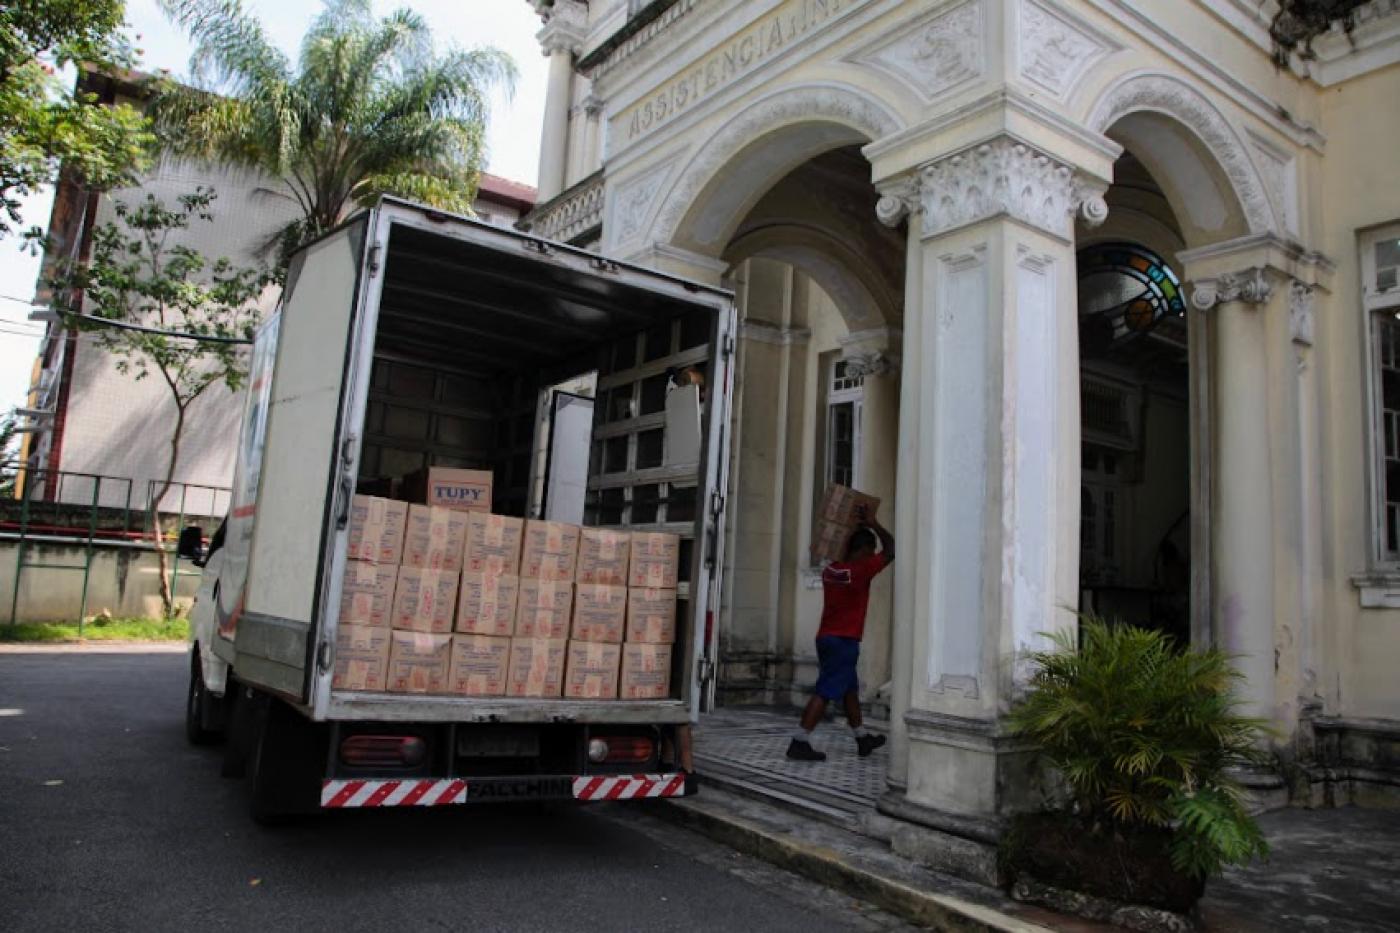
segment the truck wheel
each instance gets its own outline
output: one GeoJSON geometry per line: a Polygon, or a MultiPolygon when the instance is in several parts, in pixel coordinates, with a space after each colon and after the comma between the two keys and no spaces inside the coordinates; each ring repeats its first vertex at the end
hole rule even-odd
{"type": "Polygon", "coordinates": [[[321,730],[283,702],[271,698],[254,737],[247,765],[247,772],[252,781],[251,816],[260,825],[280,825],[293,816],[319,812],[321,779],[325,766],[325,746],[321,730]]]}
{"type": "Polygon", "coordinates": [[[216,743],[222,736],[222,729],[211,727],[211,721],[218,721],[217,713],[212,709],[213,705],[220,702],[209,693],[204,685],[197,645],[192,651],[185,717],[185,729],[187,740],[194,745],[206,745],[216,743]]]}

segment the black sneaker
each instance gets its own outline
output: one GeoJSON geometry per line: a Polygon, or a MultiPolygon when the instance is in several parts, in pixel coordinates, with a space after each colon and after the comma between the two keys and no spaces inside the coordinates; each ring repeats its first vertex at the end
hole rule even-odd
{"type": "Polygon", "coordinates": [[[790,742],[785,756],[790,759],[804,761],[825,761],[827,757],[825,753],[818,751],[808,742],[794,738],[790,742]]]}
{"type": "Polygon", "coordinates": [[[881,747],[886,744],[886,739],[885,735],[869,734],[861,736],[857,736],[856,740],[857,744],[859,757],[867,757],[876,749],[881,747]]]}

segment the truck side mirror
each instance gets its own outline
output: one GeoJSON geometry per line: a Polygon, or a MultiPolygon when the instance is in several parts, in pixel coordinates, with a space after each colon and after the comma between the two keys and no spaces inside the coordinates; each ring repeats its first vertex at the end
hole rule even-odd
{"type": "Polygon", "coordinates": [[[197,563],[202,560],[204,551],[203,544],[203,530],[201,526],[191,525],[183,528],[180,533],[177,544],[177,555],[182,559],[187,559],[197,563]]]}

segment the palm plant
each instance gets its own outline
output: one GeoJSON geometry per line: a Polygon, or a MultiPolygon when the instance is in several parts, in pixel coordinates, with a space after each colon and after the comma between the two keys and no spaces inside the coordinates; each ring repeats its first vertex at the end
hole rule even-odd
{"type": "Polygon", "coordinates": [[[1241,790],[1227,772],[1261,761],[1262,722],[1239,714],[1231,692],[1241,676],[1220,650],[1179,650],[1165,634],[1085,617],[1078,632],[1057,633],[1053,649],[1032,655],[1035,670],[1028,693],[1012,714],[1013,727],[1037,743],[1043,755],[1063,774],[1080,817],[1095,831],[1127,832],[1154,828],[1171,830],[1171,862],[1177,870],[1200,879],[1219,872],[1225,864],[1242,863],[1268,852],[1261,831],[1244,809],[1241,790]]]}
{"type": "Polygon", "coordinates": [[[158,92],[155,114],[167,146],[175,152],[259,171],[278,182],[273,192],[296,203],[301,216],[284,227],[264,246],[280,248],[281,256],[338,225],[354,207],[367,205],[383,194],[398,195],[451,211],[468,212],[475,193],[492,88],[513,88],[516,67],[506,54],[491,48],[435,52],[427,22],[406,8],[376,20],[368,0],[328,0],[303,40],[296,68],[269,40],[261,24],[244,10],[241,0],[159,0],[163,9],[196,43],[190,66],[195,88],[165,82],[158,92]]]}

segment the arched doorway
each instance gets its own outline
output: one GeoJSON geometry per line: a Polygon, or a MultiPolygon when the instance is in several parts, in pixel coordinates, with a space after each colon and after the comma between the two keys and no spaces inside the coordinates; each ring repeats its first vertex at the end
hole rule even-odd
{"type": "MultiPolygon", "coordinates": [[[[822,137],[839,143],[800,162],[755,195],[737,199],[733,191],[693,210],[677,241],[692,247],[720,240],[727,278],[739,297],[741,326],[738,345],[724,588],[716,640],[718,703],[800,704],[816,677],[814,638],[821,611],[820,567],[813,564],[808,549],[819,499],[830,482],[852,485],[882,498],[885,521],[893,522],[898,410],[898,366],[903,277],[903,235],[878,224],[869,166],[847,133],[822,137]]],[[[891,666],[893,575],[873,589],[861,662],[862,698],[882,712],[888,707],[891,666]]],[[[787,151],[792,140],[815,141],[813,132],[788,128],[777,151],[787,151]]],[[[742,150],[743,165],[764,161],[761,147],[742,150]]]]}

